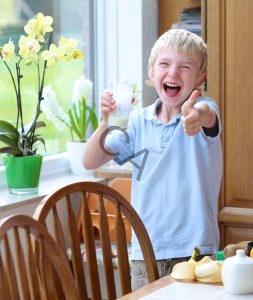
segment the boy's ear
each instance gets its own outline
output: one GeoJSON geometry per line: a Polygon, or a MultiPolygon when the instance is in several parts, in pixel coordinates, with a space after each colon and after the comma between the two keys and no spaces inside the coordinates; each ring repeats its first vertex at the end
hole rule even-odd
{"type": "Polygon", "coordinates": [[[200,77],[196,83],[196,86],[195,87],[197,88],[201,86],[206,80],[207,78],[207,74],[203,74],[205,75],[202,75],[202,77],[200,77]]]}
{"type": "Polygon", "coordinates": [[[148,72],[149,79],[153,81],[153,70],[150,69],[148,72]]]}

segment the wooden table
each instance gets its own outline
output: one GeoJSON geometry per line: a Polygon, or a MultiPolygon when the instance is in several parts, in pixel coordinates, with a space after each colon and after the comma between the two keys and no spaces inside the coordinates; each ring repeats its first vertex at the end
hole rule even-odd
{"type": "Polygon", "coordinates": [[[120,166],[115,163],[113,163],[108,166],[103,166],[96,169],[95,169],[93,173],[94,177],[99,178],[104,178],[108,180],[109,180],[120,177],[127,178],[131,178],[132,174],[132,165],[128,163],[128,164],[120,166]]]}
{"type": "Polygon", "coordinates": [[[126,295],[119,298],[121,300],[136,300],[147,295],[172,283],[176,281],[169,275],[164,277],[163,277],[154,282],[151,283],[131,293],[126,295]]]}
{"type": "Polygon", "coordinates": [[[224,287],[222,283],[204,283],[196,281],[183,281],[175,280],[168,275],[135,291],[124,296],[118,299],[125,300],[135,300],[145,298],[145,300],[171,299],[204,300],[221,300],[219,299],[228,300],[253,300],[253,294],[234,295],[229,293],[224,287]]]}

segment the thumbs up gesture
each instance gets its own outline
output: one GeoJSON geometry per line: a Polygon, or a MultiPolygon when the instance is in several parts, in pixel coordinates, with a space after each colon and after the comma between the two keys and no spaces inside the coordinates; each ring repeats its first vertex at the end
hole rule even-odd
{"type": "Polygon", "coordinates": [[[200,95],[198,91],[194,90],[191,95],[189,99],[185,101],[181,108],[182,115],[181,117],[181,121],[184,128],[185,133],[190,136],[196,135],[200,130],[201,128],[200,112],[194,106],[196,102],[196,100],[199,96],[200,95]]]}

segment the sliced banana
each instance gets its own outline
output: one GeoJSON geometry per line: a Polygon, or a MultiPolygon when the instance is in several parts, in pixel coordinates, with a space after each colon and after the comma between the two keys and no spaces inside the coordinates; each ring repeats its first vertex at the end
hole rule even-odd
{"type": "Polygon", "coordinates": [[[222,264],[218,261],[210,261],[212,262],[205,263],[198,265],[196,265],[195,270],[195,276],[196,278],[200,278],[204,277],[211,276],[216,273],[221,271],[221,268],[222,264]]]}
{"type": "Polygon", "coordinates": [[[214,261],[209,257],[211,256],[204,256],[200,261],[196,262],[196,265],[199,265],[208,263],[214,261]]]}
{"type": "Polygon", "coordinates": [[[199,278],[197,277],[195,278],[197,281],[209,283],[217,283],[222,282],[221,273],[221,271],[219,271],[209,276],[203,277],[199,277],[199,278]]]}
{"type": "Polygon", "coordinates": [[[186,262],[182,262],[178,263],[173,267],[172,272],[170,275],[175,279],[183,279],[194,280],[195,278],[195,271],[194,273],[195,268],[195,264],[194,264],[190,262],[184,261],[186,262]]]}
{"type": "Polygon", "coordinates": [[[200,261],[196,262],[196,256],[200,254],[200,251],[196,246],[191,257],[188,261],[178,263],[173,267],[171,275],[174,279],[183,280],[196,280],[202,282],[210,282],[210,283],[214,282],[219,283],[217,282],[222,282],[221,275],[222,262],[212,260],[210,256],[204,256],[200,261]]]}

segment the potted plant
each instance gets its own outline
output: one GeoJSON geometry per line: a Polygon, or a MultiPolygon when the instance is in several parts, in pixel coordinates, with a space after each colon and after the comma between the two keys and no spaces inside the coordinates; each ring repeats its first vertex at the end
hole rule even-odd
{"type": "Polygon", "coordinates": [[[44,100],[41,107],[48,120],[49,120],[61,131],[67,127],[69,129],[71,138],[67,142],[67,148],[70,167],[73,174],[80,175],[88,175],[92,172],[85,169],[82,164],[82,156],[87,139],[92,132],[98,127],[98,118],[96,112],[96,108],[93,102],[92,96],[93,94],[93,83],[83,75],[76,80],[73,87],[72,100],[71,106],[65,112],[59,104],[55,93],[51,86],[47,86],[44,88],[43,95],[44,100]]]}
{"type": "Polygon", "coordinates": [[[39,12],[33,19],[29,20],[24,27],[25,35],[21,35],[18,43],[19,49],[15,52],[15,47],[14,43],[11,39],[0,48],[0,62],[6,66],[8,72],[15,91],[16,101],[16,117],[13,121],[5,120],[0,120],[0,141],[6,146],[0,147],[0,153],[4,153],[4,161],[8,185],[10,192],[17,193],[28,193],[37,191],[39,177],[42,160],[42,156],[37,153],[38,142],[45,145],[43,137],[36,130],[46,125],[38,119],[41,113],[41,104],[44,100],[42,95],[44,86],[46,71],[49,66],[59,61],[68,61],[74,59],[83,59],[83,52],[77,48],[77,41],[74,39],[68,39],[62,36],[57,47],[53,42],[52,44],[53,20],[52,16],[45,16],[39,12]],[[26,123],[24,118],[25,112],[23,100],[22,79],[23,81],[24,68],[30,68],[34,73],[33,77],[36,81],[37,87],[37,96],[35,100],[34,99],[36,108],[31,121],[26,123]],[[38,166],[34,168],[33,163],[30,163],[30,160],[39,159],[38,166]],[[32,164],[32,170],[36,170],[37,180],[34,173],[29,173],[28,168],[32,164]],[[28,165],[21,167],[21,162],[29,160],[28,165]],[[31,178],[33,181],[30,186],[25,180],[31,178]],[[17,166],[18,170],[11,170],[12,166],[17,166]],[[18,179],[23,180],[19,184],[18,179]]]}

